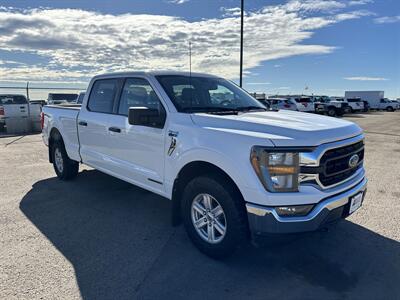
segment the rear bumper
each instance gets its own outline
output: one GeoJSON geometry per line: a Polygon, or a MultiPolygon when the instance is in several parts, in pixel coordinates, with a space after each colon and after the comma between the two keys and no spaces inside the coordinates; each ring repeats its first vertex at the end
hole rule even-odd
{"type": "Polygon", "coordinates": [[[317,204],[308,215],[299,217],[282,217],[278,215],[274,207],[268,207],[247,203],[246,206],[251,233],[258,235],[274,233],[291,233],[313,231],[317,230],[348,216],[350,203],[349,199],[353,196],[362,191],[365,195],[367,188],[367,180],[365,177],[363,180],[348,190],[334,196],[324,199],[317,204]]]}

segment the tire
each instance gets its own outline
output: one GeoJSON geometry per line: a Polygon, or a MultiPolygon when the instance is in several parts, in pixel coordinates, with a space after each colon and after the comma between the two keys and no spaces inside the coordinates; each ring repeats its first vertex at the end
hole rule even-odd
{"type": "Polygon", "coordinates": [[[388,106],[386,110],[389,112],[393,112],[394,111],[393,107],[389,106],[389,108],[388,106]]]}
{"type": "Polygon", "coordinates": [[[52,156],[53,166],[58,178],[62,180],[70,180],[76,177],[78,173],[79,169],[79,163],[69,158],[66,152],[65,147],[62,141],[58,140],[53,143],[51,151],[52,156]]]}
{"type": "Polygon", "coordinates": [[[353,113],[352,112],[352,108],[350,106],[346,106],[344,109],[344,113],[347,114],[353,113]]]}
{"type": "Polygon", "coordinates": [[[184,189],[182,200],[182,217],[185,228],[189,237],[196,247],[203,253],[210,257],[217,259],[225,258],[233,254],[238,247],[246,243],[249,237],[249,232],[246,212],[243,198],[237,190],[224,178],[216,176],[201,176],[190,181],[184,189]],[[200,225],[197,229],[194,225],[196,221],[200,225]],[[207,202],[211,204],[207,206],[207,202]]]}
{"type": "Polygon", "coordinates": [[[327,115],[331,117],[335,117],[337,114],[336,109],[332,107],[333,108],[328,108],[327,115]]]}

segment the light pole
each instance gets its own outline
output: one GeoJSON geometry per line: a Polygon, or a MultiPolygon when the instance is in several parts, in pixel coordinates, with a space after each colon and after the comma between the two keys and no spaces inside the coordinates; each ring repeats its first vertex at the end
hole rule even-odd
{"type": "Polygon", "coordinates": [[[241,0],[241,27],[240,44],[240,87],[242,87],[242,83],[243,79],[242,80],[243,74],[243,34],[244,16],[244,0],[241,0]]]}

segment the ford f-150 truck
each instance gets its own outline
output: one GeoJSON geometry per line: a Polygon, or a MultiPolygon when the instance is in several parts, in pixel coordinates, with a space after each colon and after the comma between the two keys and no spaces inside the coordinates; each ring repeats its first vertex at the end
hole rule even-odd
{"type": "Polygon", "coordinates": [[[366,193],[367,181],[363,165],[364,151],[364,136],[360,127],[351,122],[324,116],[284,110],[269,110],[243,90],[231,82],[205,73],[161,72],[134,72],[99,75],[92,79],[81,105],[43,107],[43,139],[48,148],[49,158],[59,179],[68,180],[78,175],[79,162],[172,200],[172,218],[174,225],[183,222],[190,238],[201,251],[210,256],[220,258],[232,253],[237,247],[253,236],[269,234],[293,233],[317,230],[348,216],[360,207],[366,193]]]}

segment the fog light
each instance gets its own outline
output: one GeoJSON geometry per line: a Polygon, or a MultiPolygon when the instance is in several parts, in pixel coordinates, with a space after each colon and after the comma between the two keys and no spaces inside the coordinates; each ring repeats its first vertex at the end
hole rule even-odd
{"type": "Polygon", "coordinates": [[[276,207],[275,209],[278,215],[283,217],[296,216],[304,216],[306,215],[312,210],[313,206],[314,205],[299,205],[295,206],[290,206],[276,207]]]}

